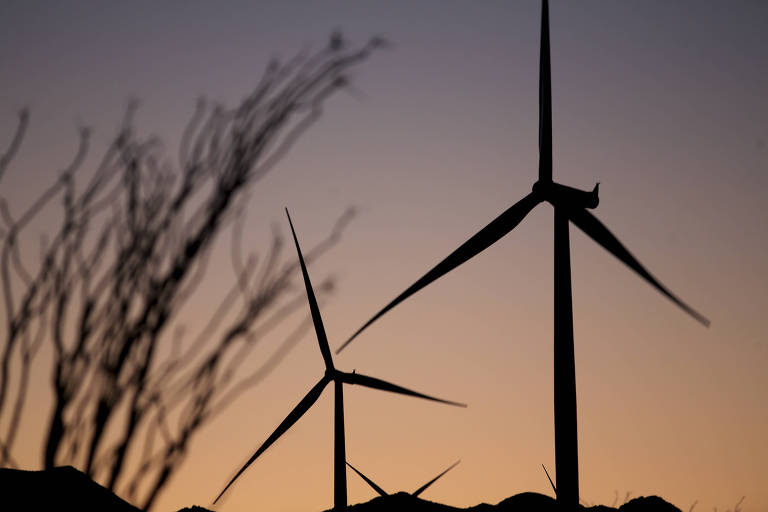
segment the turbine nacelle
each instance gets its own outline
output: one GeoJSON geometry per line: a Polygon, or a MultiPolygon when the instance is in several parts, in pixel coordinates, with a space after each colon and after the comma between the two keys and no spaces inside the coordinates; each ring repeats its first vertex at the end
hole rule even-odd
{"type": "Polygon", "coordinates": [[[546,201],[555,206],[562,206],[581,209],[582,208],[593,209],[597,207],[599,203],[599,183],[596,184],[592,191],[586,191],[567,186],[551,181],[545,181],[539,180],[532,186],[532,192],[542,201],[546,201]]]}

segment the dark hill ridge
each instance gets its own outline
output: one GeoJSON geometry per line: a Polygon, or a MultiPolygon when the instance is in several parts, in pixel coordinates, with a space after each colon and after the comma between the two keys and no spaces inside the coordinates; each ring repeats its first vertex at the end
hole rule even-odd
{"type": "MultiPolygon", "coordinates": [[[[459,508],[427,501],[403,492],[392,495],[377,497],[366,503],[356,504],[347,508],[351,512],[394,512],[405,511],[428,512],[454,512],[458,511],[469,512],[562,512],[553,498],[542,494],[527,492],[510,497],[494,505],[484,503],[467,508],[459,508]]],[[[578,507],[578,512],[682,512],[676,507],[656,496],[636,498],[622,505],[618,509],[604,506],[578,507]]]]}
{"type": "MultiPolygon", "coordinates": [[[[71,466],[64,466],[45,471],[28,471],[0,468],[0,509],[4,512],[30,511],[73,512],[99,511],[110,512],[140,512],[140,510],[114,494],[71,466]]],[[[402,492],[387,496],[379,496],[367,502],[349,506],[349,512],[456,512],[562,512],[551,497],[536,493],[522,493],[508,498],[495,505],[484,503],[467,508],[459,508],[424,500],[402,492]]],[[[579,507],[577,512],[682,512],[677,508],[657,496],[634,498],[617,509],[603,506],[579,507]]],[[[182,509],[178,512],[211,512],[203,507],[194,506],[182,509]]]]}
{"type": "Polygon", "coordinates": [[[43,471],[29,471],[0,468],[0,507],[4,512],[39,511],[73,512],[89,511],[128,512],[140,512],[140,510],[97,483],[80,471],[70,466],[65,466],[43,471]]]}
{"type": "MultiPolygon", "coordinates": [[[[484,503],[466,508],[458,508],[421,499],[404,492],[395,494],[377,497],[368,502],[349,506],[348,512],[525,512],[564,512],[557,505],[555,500],[548,496],[536,493],[528,492],[515,495],[504,500],[495,505],[484,503]]],[[[634,498],[618,508],[603,506],[584,507],[580,505],[576,512],[682,512],[676,507],[656,496],[634,498]]],[[[201,507],[184,508],[177,512],[212,512],[201,507]]],[[[330,509],[324,512],[334,512],[330,509]]]]}

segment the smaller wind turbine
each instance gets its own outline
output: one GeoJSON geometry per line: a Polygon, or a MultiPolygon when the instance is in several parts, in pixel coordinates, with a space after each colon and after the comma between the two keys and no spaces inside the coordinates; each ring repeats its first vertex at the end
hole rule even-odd
{"type": "Polygon", "coordinates": [[[354,372],[350,373],[343,372],[335,368],[318,305],[298,241],[287,208],[286,210],[297,251],[311,313],[321,353],[325,363],[325,373],[307,394],[227,484],[214,501],[214,505],[245,470],[281,436],[303,416],[319,398],[322,392],[329,383],[334,382],[335,400],[334,431],[334,510],[344,510],[347,505],[347,493],[345,463],[345,450],[343,396],[343,384],[356,384],[371,388],[412,396],[465,408],[466,404],[441,399],[407,389],[385,381],[354,372]]]}
{"type": "MultiPolygon", "coordinates": [[[[414,497],[417,497],[440,478],[460,463],[460,459],[446,469],[413,492],[409,494],[414,497]]],[[[345,463],[381,496],[388,496],[389,494],[371,480],[348,462],[345,463]]]]}

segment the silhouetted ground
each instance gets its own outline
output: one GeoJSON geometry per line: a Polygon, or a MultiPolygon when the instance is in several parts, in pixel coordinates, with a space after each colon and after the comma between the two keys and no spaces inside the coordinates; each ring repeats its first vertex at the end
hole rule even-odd
{"type": "MultiPolygon", "coordinates": [[[[494,505],[484,503],[468,508],[457,508],[428,501],[414,497],[406,493],[402,492],[393,495],[377,497],[366,503],[353,505],[348,508],[350,512],[394,512],[405,511],[428,512],[451,512],[455,511],[474,512],[563,512],[558,508],[555,500],[548,496],[536,493],[522,493],[508,498],[494,505]]],[[[604,506],[578,507],[579,512],[682,512],[677,508],[657,496],[634,498],[617,509],[604,506]]]]}
{"type": "Polygon", "coordinates": [[[107,489],[92,480],[82,472],[70,466],[63,466],[44,471],[28,471],[0,468],[0,510],[5,512],[38,511],[74,512],[87,511],[131,512],[140,512],[138,508],[123,500],[107,489]]]}
{"type": "MultiPolygon", "coordinates": [[[[0,509],[4,512],[31,511],[79,512],[90,511],[121,512],[141,512],[137,508],[114,494],[71,466],[65,466],[46,471],[25,471],[0,468],[0,509]]],[[[352,505],[348,508],[350,512],[399,512],[403,511],[426,512],[563,512],[552,497],[536,493],[522,493],[508,498],[495,505],[483,503],[469,508],[459,508],[440,504],[414,497],[402,492],[393,495],[376,497],[368,502],[352,505]]],[[[605,506],[579,507],[578,512],[682,512],[677,508],[657,496],[635,498],[617,509],[605,506]]],[[[194,506],[181,509],[177,512],[212,512],[203,507],[194,506]]]]}

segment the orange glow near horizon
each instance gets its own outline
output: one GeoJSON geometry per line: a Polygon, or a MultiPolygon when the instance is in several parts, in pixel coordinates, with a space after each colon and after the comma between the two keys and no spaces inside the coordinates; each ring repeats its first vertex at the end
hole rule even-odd
{"type": "MultiPolygon", "coordinates": [[[[586,190],[600,181],[600,204],[594,212],[647,268],[676,294],[712,320],[711,328],[701,327],[571,224],[571,253],[579,438],[580,497],[586,503],[611,505],[617,497],[657,494],[684,510],[732,507],[744,495],[743,512],[768,511],[763,463],[768,459],[768,345],[764,317],[768,304],[768,211],[766,207],[768,140],[768,4],[718,1],[561,2],[551,1],[554,176],[557,181],[586,190]]],[[[321,45],[332,28],[343,27],[354,41],[382,33],[394,44],[355,69],[352,92],[331,99],[321,118],[273,172],[253,186],[244,245],[257,251],[268,240],[270,223],[289,233],[283,209],[288,206],[303,249],[322,240],[348,205],[359,210],[338,245],[308,268],[314,284],[333,274],[339,286],[319,303],[332,351],[370,316],[480,228],[530,191],[537,169],[539,3],[355,2],[255,6],[242,0],[222,6],[190,5],[182,12],[147,2],[130,11],[85,0],[78,8],[1,7],[0,71],[6,91],[0,99],[0,149],[8,144],[18,106],[31,105],[33,119],[24,146],[0,185],[0,194],[14,209],[48,182],[68,159],[76,138],[73,118],[95,127],[95,155],[114,134],[126,96],[142,98],[137,124],[166,138],[169,157],[199,94],[233,105],[247,93],[273,50],[285,59],[307,41],[321,45]]],[[[459,507],[496,502],[522,491],[552,494],[541,464],[555,477],[552,395],[553,213],[544,203],[498,243],[395,308],[334,359],[338,368],[378,377],[421,392],[470,404],[462,409],[362,388],[345,388],[346,458],[387,491],[413,491],[459,458],[462,462],[421,497],[459,507]]],[[[153,510],[169,512],[197,504],[222,512],[327,510],[332,507],[333,393],[330,385],[312,409],[244,473],[215,509],[210,503],[227,481],[323,374],[323,360],[310,330],[272,373],[198,433],[180,470],[172,478],[153,510]]],[[[188,303],[178,321],[195,333],[232,277],[225,235],[213,255],[202,291],[188,303]]],[[[35,382],[17,458],[26,469],[40,468],[42,426],[51,411],[47,376],[35,382]]],[[[373,499],[374,492],[349,469],[349,504],[373,499]]],[[[256,367],[282,340],[278,331],[250,356],[256,367]]],[[[295,258],[294,246],[286,244],[284,258],[295,258]]],[[[305,309],[289,327],[306,319],[305,309]]]]}

